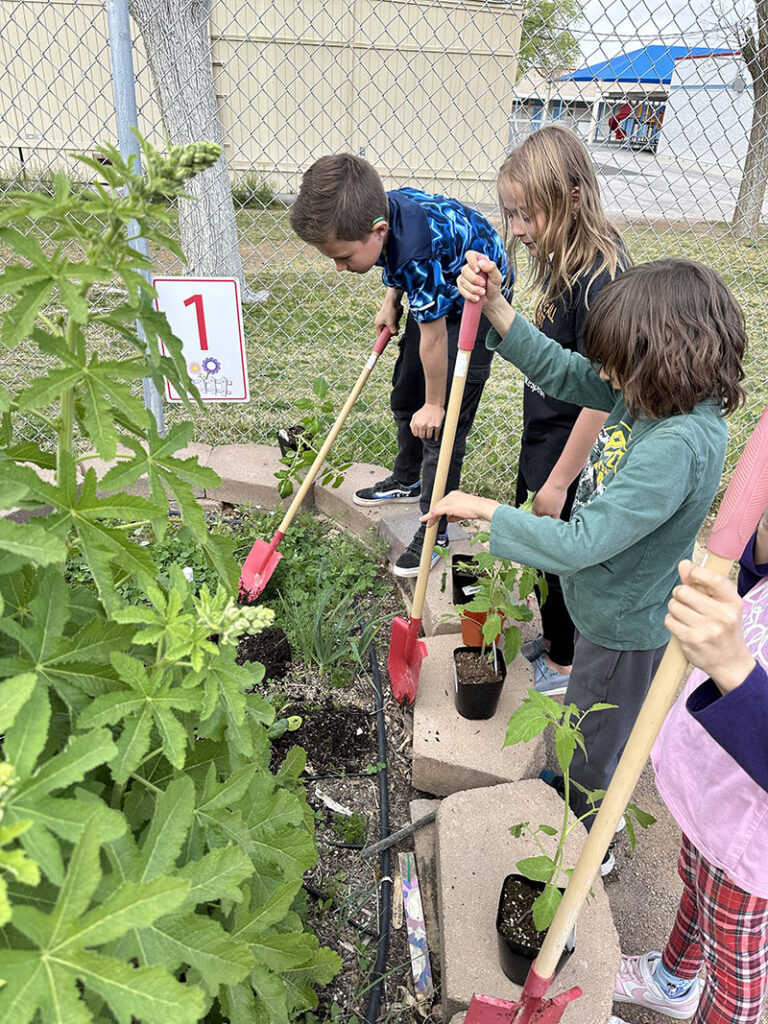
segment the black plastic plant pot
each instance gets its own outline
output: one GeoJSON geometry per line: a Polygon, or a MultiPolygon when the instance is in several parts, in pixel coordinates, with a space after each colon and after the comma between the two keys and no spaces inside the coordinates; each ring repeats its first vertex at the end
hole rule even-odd
{"type": "Polygon", "coordinates": [[[478,579],[478,575],[476,567],[476,561],[471,555],[453,554],[451,561],[453,606],[462,606],[470,602],[476,590],[478,579]]]}
{"type": "Polygon", "coordinates": [[[487,682],[460,682],[456,659],[458,654],[468,652],[476,658],[480,658],[480,647],[458,647],[453,651],[454,683],[454,698],[456,709],[461,716],[470,720],[487,720],[494,716],[499,702],[507,672],[505,661],[501,652],[497,651],[497,678],[487,682]]]}
{"type": "MultiPolygon", "coordinates": [[[[509,931],[514,931],[514,924],[510,930],[506,917],[508,913],[507,906],[510,895],[515,888],[526,890],[536,897],[544,890],[544,883],[533,881],[519,874],[509,874],[503,881],[496,918],[496,934],[501,968],[507,978],[519,985],[524,985],[532,964],[540,952],[540,944],[531,944],[531,940],[525,941],[517,941],[509,935],[509,931]]],[[[571,933],[555,969],[553,977],[559,972],[573,953],[575,948],[575,927],[571,933]]],[[[542,942],[546,933],[533,932],[531,923],[532,935],[541,935],[542,942]]]]}
{"type": "Polygon", "coordinates": [[[290,427],[280,429],[277,434],[278,442],[282,456],[285,457],[289,451],[296,452],[299,446],[298,439],[301,437],[307,444],[311,444],[313,439],[311,433],[307,432],[301,423],[290,427]]]}

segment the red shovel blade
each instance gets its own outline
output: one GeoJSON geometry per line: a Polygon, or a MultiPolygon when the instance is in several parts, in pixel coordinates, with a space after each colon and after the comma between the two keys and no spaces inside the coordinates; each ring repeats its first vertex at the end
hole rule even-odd
{"type": "Polygon", "coordinates": [[[407,701],[413,703],[417,692],[421,663],[427,654],[426,644],[417,638],[421,622],[421,618],[412,618],[409,622],[399,616],[393,620],[388,660],[388,669],[394,697],[399,702],[407,701]]]}
{"type": "Polygon", "coordinates": [[[239,596],[242,603],[254,602],[263,592],[283,555],[275,549],[284,535],[277,531],[269,544],[261,539],[256,540],[241,570],[239,586],[239,596]]]}
{"type": "Polygon", "coordinates": [[[559,1024],[567,1004],[582,995],[582,988],[575,987],[550,999],[542,998],[552,979],[540,979],[532,967],[524,985],[521,1001],[510,1001],[483,996],[473,995],[465,1020],[465,1024],[559,1024]]]}

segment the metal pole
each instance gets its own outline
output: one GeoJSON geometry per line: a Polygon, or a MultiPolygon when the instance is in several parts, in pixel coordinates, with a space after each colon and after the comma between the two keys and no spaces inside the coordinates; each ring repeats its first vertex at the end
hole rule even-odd
{"type": "MultiPolygon", "coordinates": [[[[141,152],[138,140],[131,129],[137,127],[137,111],[128,4],[128,0],[106,0],[115,106],[119,146],[122,157],[127,161],[131,155],[135,157],[135,169],[141,170],[141,152]]],[[[162,398],[150,377],[143,380],[144,406],[153,413],[159,435],[165,436],[164,416],[162,398]]],[[[135,250],[147,256],[150,252],[146,238],[137,237],[138,225],[132,221],[131,232],[134,236],[130,243],[135,250]]],[[[137,320],[137,331],[140,338],[145,341],[142,325],[137,320]]],[[[145,269],[144,274],[147,281],[151,280],[149,271],[145,269]]]]}

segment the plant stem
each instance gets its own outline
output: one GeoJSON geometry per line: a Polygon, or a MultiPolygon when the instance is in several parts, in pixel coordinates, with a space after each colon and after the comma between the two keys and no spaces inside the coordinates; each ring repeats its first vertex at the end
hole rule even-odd
{"type": "MultiPolygon", "coordinates": [[[[73,456],[73,443],[75,408],[75,389],[71,386],[63,392],[61,400],[61,421],[59,427],[59,435],[57,455],[57,483],[61,484],[63,478],[62,465],[64,455],[73,456]]],[[[76,325],[70,317],[67,321],[64,338],[68,351],[74,352],[75,345],[76,325]]]]}

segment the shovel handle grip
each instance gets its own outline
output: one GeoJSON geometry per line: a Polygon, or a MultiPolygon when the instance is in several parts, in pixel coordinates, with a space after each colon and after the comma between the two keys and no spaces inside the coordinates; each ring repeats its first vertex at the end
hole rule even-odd
{"type": "Polygon", "coordinates": [[[392,336],[392,332],[388,327],[384,327],[381,331],[376,342],[374,343],[373,352],[377,357],[381,355],[386,348],[392,336]]]}
{"type": "MultiPolygon", "coordinates": [[[[471,352],[474,347],[482,314],[482,302],[470,302],[465,300],[461,319],[457,346],[460,351],[471,352]]],[[[487,282],[487,275],[483,274],[483,283],[487,282]]]]}
{"type": "Polygon", "coordinates": [[[744,449],[724,496],[707,544],[708,550],[721,557],[735,560],[741,555],[760,517],[768,504],[768,405],[764,410],[744,449]]]}

